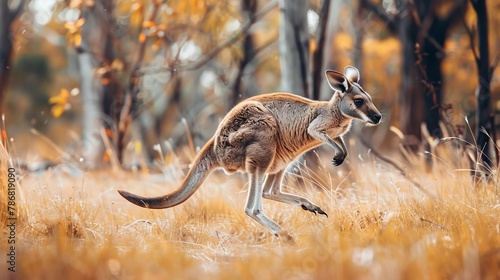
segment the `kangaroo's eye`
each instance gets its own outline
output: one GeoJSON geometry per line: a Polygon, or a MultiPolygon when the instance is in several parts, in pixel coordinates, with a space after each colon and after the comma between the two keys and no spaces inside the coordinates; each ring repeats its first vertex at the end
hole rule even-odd
{"type": "Polygon", "coordinates": [[[356,98],[358,99],[354,99],[354,102],[355,106],[359,108],[360,107],[364,104],[364,100],[360,98],[356,98]]]}

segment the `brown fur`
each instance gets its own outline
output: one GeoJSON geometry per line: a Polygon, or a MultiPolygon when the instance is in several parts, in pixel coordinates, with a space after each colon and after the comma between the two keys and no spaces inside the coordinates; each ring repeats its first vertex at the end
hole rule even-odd
{"type": "Polygon", "coordinates": [[[262,212],[262,197],[296,205],[315,213],[326,214],[322,209],[305,198],[281,192],[281,183],[286,166],[304,152],[325,143],[335,150],[333,164],[338,165],[342,163],[347,153],[346,148],[341,136],[349,131],[352,119],[357,118],[375,124],[380,121],[380,114],[373,104],[370,97],[357,83],[360,75],[354,67],[347,67],[343,75],[334,71],[326,71],[327,80],[333,89],[338,90],[329,101],[315,101],[284,92],[259,95],[241,102],[230,111],[221,122],[213,138],[209,140],[196,158],[191,169],[178,190],[173,193],[155,198],[140,197],[124,191],[118,191],[121,195],[134,204],[148,208],[168,208],[183,202],[193,194],[212,170],[219,167],[228,172],[242,171],[249,174],[249,192],[245,212],[268,229],[273,234],[289,237],[285,231],[262,212]],[[354,102],[362,99],[361,105],[354,102]]]}

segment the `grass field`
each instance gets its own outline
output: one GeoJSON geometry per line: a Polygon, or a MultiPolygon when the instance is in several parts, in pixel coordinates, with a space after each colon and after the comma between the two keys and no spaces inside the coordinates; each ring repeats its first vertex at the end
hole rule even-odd
{"type": "MultiPolygon", "coordinates": [[[[341,169],[326,164],[313,170],[305,168],[304,183],[287,190],[306,196],[325,210],[330,217],[316,216],[297,207],[264,200],[264,211],[290,232],[296,244],[289,244],[272,235],[244,214],[243,209],[246,197],[246,178],[242,175],[227,176],[222,172],[214,172],[196,194],[185,203],[171,209],[151,210],[136,207],[120,197],[115,190],[123,189],[142,195],[162,195],[175,189],[186,170],[186,165],[176,164],[165,166],[165,174],[151,174],[106,170],[73,174],[64,166],[57,166],[44,172],[27,174],[17,170],[15,251],[16,255],[15,272],[8,271],[9,238],[7,205],[8,155],[2,151],[0,223],[2,227],[0,279],[500,279],[500,194],[496,174],[489,183],[472,182],[466,161],[459,149],[446,147],[441,154],[436,154],[433,172],[425,172],[420,163],[404,177],[396,170],[370,154],[349,158],[341,169]],[[431,195],[423,194],[410,180],[418,181],[431,195]]],[[[293,175],[288,175],[286,182],[294,186],[293,175]]]]}

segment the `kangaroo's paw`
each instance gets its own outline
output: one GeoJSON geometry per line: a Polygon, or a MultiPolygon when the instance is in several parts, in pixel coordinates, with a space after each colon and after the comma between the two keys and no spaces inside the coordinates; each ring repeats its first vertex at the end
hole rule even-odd
{"type": "Polygon", "coordinates": [[[344,161],[346,157],[346,154],[341,154],[334,156],[332,160],[332,164],[335,166],[337,166],[341,165],[344,161]]]}
{"type": "Polygon", "coordinates": [[[307,203],[309,204],[303,204],[301,205],[302,209],[310,211],[314,213],[315,214],[317,213],[322,214],[328,217],[328,214],[325,212],[318,206],[312,203],[307,203]]]}
{"type": "Polygon", "coordinates": [[[274,235],[277,237],[282,241],[287,244],[290,245],[296,245],[296,244],[292,236],[285,230],[281,230],[281,231],[274,235]]]}

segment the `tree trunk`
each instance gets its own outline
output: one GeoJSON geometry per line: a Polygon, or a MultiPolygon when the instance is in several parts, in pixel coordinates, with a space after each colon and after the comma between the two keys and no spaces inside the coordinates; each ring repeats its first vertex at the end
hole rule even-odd
{"type": "MultiPolygon", "coordinates": [[[[421,82],[421,77],[416,67],[416,59],[415,46],[417,42],[417,38],[418,28],[410,15],[399,19],[399,24],[396,25],[397,30],[397,34],[402,44],[402,79],[400,95],[400,114],[401,128],[406,137],[406,141],[405,146],[416,152],[420,143],[421,135],[420,126],[425,120],[425,109],[423,86],[421,82]]],[[[407,11],[410,9],[407,1],[398,1],[398,11],[407,11]]]]}
{"type": "Polygon", "coordinates": [[[324,64],[326,49],[331,47],[327,41],[328,37],[327,35],[330,30],[328,30],[328,22],[330,11],[330,0],[323,0],[323,2],[320,13],[320,20],[317,28],[316,37],[316,48],[313,54],[312,85],[312,99],[319,100],[321,93],[322,85],[324,78],[324,64]]]}
{"type": "Polygon", "coordinates": [[[449,13],[445,16],[437,16],[437,3],[430,1],[418,0],[413,2],[405,1],[400,1],[398,10],[403,11],[407,10],[411,16],[399,18],[398,33],[403,45],[403,71],[404,75],[401,93],[401,116],[402,130],[407,137],[407,144],[412,150],[416,150],[421,138],[421,124],[425,122],[427,130],[432,138],[442,138],[442,133],[439,123],[441,119],[442,85],[442,76],[441,65],[445,55],[443,50],[448,31],[452,25],[462,14],[465,1],[457,1],[449,13]]]}
{"type": "MultiPolygon", "coordinates": [[[[245,99],[255,94],[257,90],[255,84],[253,72],[255,68],[256,64],[255,56],[256,52],[253,36],[248,30],[243,37],[243,57],[239,64],[239,68],[233,85],[233,90],[229,104],[229,109],[233,108],[241,99],[245,99]],[[244,73],[251,73],[247,74],[244,73]]],[[[254,17],[257,11],[257,0],[241,0],[241,9],[245,19],[244,22],[249,20],[254,17]]]]}
{"type": "Polygon", "coordinates": [[[421,125],[424,121],[431,136],[439,138],[443,135],[439,125],[441,104],[442,81],[441,64],[444,57],[442,50],[448,31],[453,23],[462,13],[465,1],[461,0],[456,2],[447,16],[438,16],[437,9],[441,1],[407,0],[396,0],[397,14],[393,16],[388,14],[382,9],[368,0],[361,0],[362,4],[370,9],[375,15],[386,23],[389,30],[395,33],[401,42],[402,46],[402,76],[400,102],[400,115],[401,129],[406,137],[405,146],[414,151],[418,150],[421,140],[421,125]]]}
{"type": "Polygon", "coordinates": [[[13,22],[19,14],[24,5],[24,1],[20,1],[15,9],[9,8],[8,1],[4,0],[0,2],[0,116],[4,114],[5,110],[5,99],[6,91],[8,84],[9,75],[11,68],[12,45],[11,26],[13,22]]]}
{"type": "Polygon", "coordinates": [[[78,58],[80,74],[80,82],[82,98],[83,115],[82,120],[82,134],[83,156],[87,167],[93,168],[97,166],[102,162],[102,158],[104,151],[104,146],[100,132],[103,126],[104,113],[103,108],[104,100],[103,96],[104,92],[112,94],[110,89],[115,88],[116,79],[110,79],[114,83],[103,83],[102,78],[94,73],[96,68],[100,67],[105,63],[111,63],[112,59],[112,52],[111,25],[108,13],[112,14],[112,1],[106,0],[96,1],[96,5],[83,10],[82,17],[86,20],[81,30],[82,42],[81,46],[77,46],[78,58]]]}
{"type": "MultiPolygon", "coordinates": [[[[326,30],[326,34],[325,43],[323,47],[323,56],[322,67],[323,71],[330,69],[338,69],[338,67],[334,61],[332,61],[332,46],[333,40],[338,31],[340,24],[339,16],[345,4],[346,0],[337,0],[330,3],[329,8],[327,25],[326,30]]],[[[313,98],[317,100],[330,100],[332,96],[333,92],[327,82],[323,82],[325,78],[324,73],[320,73],[321,80],[320,85],[320,90],[318,98],[313,98]]]]}
{"type": "Polygon", "coordinates": [[[311,81],[309,55],[309,38],[307,17],[307,13],[309,5],[309,1],[297,0],[279,0],[280,12],[279,43],[281,73],[281,90],[307,97],[311,97],[310,93],[311,81]]]}
{"type": "Polygon", "coordinates": [[[353,28],[354,45],[353,49],[352,58],[354,66],[358,69],[360,73],[363,73],[363,44],[364,38],[363,34],[365,33],[364,25],[365,19],[364,12],[360,1],[356,1],[355,3],[351,3],[351,13],[353,16],[352,22],[353,28]]]}
{"type": "Polygon", "coordinates": [[[485,0],[478,0],[476,1],[471,1],[477,15],[477,23],[478,45],[479,54],[476,59],[478,70],[478,86],[476,90],[477,107],[476,108],[476,131],[477,145],[481,152],[480,161],[488,167],[492,167],[492,155],[490,152],[490,139],[488,135],[491,134],[492,128],[490,120],[490,87],[492,70],[489,63],[488,20],[488,15],[485,0]]]}

